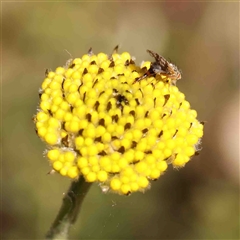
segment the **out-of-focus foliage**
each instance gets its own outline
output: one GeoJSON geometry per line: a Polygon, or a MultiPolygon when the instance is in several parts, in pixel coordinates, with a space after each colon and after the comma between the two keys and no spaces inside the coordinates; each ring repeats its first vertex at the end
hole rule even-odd
{"type": "Polygon", "coordinates": [[[3,2],[2,7],[2,80],[2,134],[3,138],[2,145],[3,154],[2,175],[3,208],[1,217],[3,221],[3,239],[41,239],[51,224],[60,206],[63,192],[67,190],[70,181],[57,175],[47,175],[49,167],[41,152],[46,148],[35,134],[31,116],[35,113],[38,100],[38,89],[44,77],[45,69],[63,65],[70,57],[67,51],[74,57],[82,56],[91,46],[95,52],[111,52],[115,45],[121,44],[120,51],[128,51],[137,58],[139,63],[143,60],[151,60],[145,49],[150,49],[172,60],[183,71],[183,77],[178,83],[178,87],[186,96],[192,107],[198,111],[198,119],[207,121],[203,141],[203,149],[199,157],[195,157],[182,171],[170,170],[158,181],[152,184],[152,189],[145,194],[137,193],[128,197],[101,193],[101,189],[94,185],[85,200],[80,216],[71,233],[71,238],[94,239],[181,239],[239,239],[239,227],[239,118],[239,48],[238,3],[194,3],[188,2],[148,3],[134,2],[99,3],[33,2],[3,2]]]}

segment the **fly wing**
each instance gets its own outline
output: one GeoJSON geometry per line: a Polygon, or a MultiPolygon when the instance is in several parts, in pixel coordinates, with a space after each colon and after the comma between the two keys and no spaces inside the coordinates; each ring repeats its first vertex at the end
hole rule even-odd
{"type": "Polygon", "coordinates": [[[164,71],[166,73],[170,72],[169,71],[169,63],[164,57],[160,56],[159,57],[159,61],[158,62],[161,67],[162,71],[164,71]]]}
{"type": "Polygon", "coordinates": [[[168,62],[165,58],[150,50],[147,50],[147,51],[150,55],[151,56],[155,58],[155,62],[154,64],[157,69],[157,64],[158,66],[159,64],[158,68],[162,69],[161,70],[161,72],[169,73],[167,72],[169,72],[168,69],[168,64],[169,64],[168,62]]]}
{"type": "Polygon", "coordinates": [[[150,50],[147,50],[147,51],[150,55],[151,56],[156,59],[155,60],[155,61],[159,61],[160,57],[158,54],[150,50]]]}

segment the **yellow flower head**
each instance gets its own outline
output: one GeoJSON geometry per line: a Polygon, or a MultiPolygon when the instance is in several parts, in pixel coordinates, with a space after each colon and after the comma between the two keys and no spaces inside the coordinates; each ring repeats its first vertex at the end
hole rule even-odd
{"type": "MultiPolygon", "coordinates": [[[[165,171],[170,163],[175,167],[183,167],[199,149],[199,145],[203,132],[203,125],[196,119],[197,115],[196,111],[191,109],[189,102],[185,100],[185,95],[169,82],[152,76],[135,83],[135,79],[143,75],[143,70],[135,64],[129,53],[125,52],[121,54],[113,53],[110,57],[103,53],[96,54],[90,53],[78,58],[68,61],[65,67],[59,67],[54,71],[47,71],[40,92],[40,103],[38,112],[35,117],[36,130],[39,137],[48,144],[47,156],[53,169],[62,175],[74,179],[82,175],[89,182],[100,182],[103,188],[123,194],[144,190],[150,187],[150,180],[158,179],[165,171]]],[[[150,67],[150,62],[145,62],[142,66],[150,67]]]]}

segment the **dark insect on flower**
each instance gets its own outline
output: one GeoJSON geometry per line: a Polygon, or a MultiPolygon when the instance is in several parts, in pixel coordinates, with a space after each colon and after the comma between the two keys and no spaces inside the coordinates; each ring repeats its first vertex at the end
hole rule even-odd
{"type": "Polygon", "coordinates": [[[150,55],[151,56],[155,58],[155,61],[151,63],[150,67],[144,75],[140,77],[135,79],[134,83],[137,82],[138,82],[148,77],[154,76],[158,75],[163,76],[167,78],[175,85],[177,80],[181,79],[181,73],[176,66],[165,59],[165,58],[150,50],[147,50],[147,51],[150,55]]]}

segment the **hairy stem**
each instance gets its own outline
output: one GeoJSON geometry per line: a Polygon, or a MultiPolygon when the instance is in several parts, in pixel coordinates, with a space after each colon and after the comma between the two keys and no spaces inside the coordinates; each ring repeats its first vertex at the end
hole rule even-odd
{"type": "Polygon", "coordinates": [[[84,179],[85,178],[81,177],[76,181],[72,182],[70,187],[67,193],[64,195],[62,205],[57,216],[52,225],[50,229],[46,235],[46,239],[68,239],[68,235],[71,225],[75,223],[76,220],[80,210],[81,205],[91,185],[91,183],[86,183],[84,179]]]}

